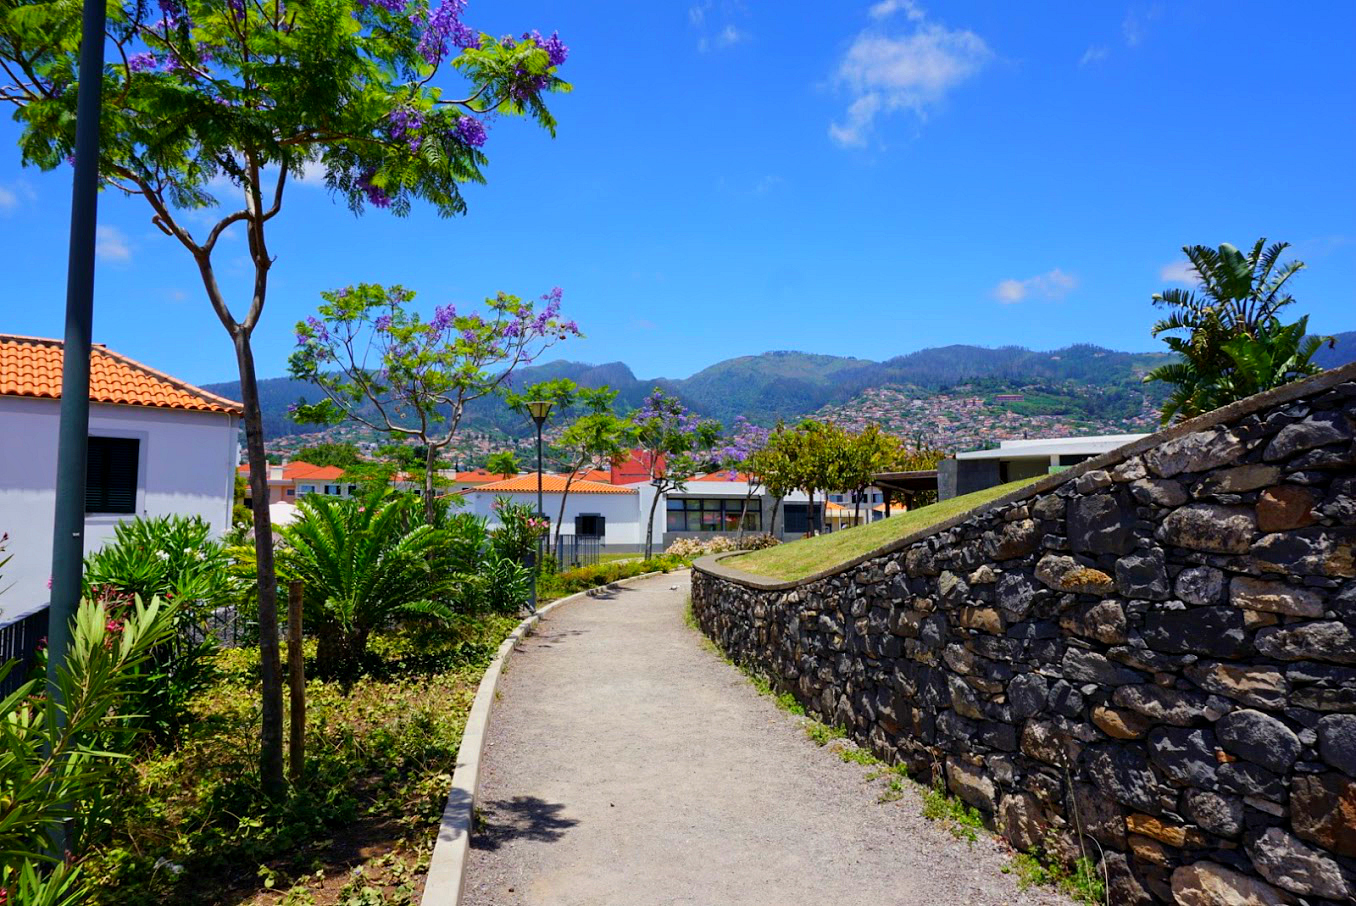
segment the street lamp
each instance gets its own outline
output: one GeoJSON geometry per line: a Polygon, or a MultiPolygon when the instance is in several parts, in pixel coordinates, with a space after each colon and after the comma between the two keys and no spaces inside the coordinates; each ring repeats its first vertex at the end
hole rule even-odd
{"type": "MultiPolygon", "coordinates": [[[[543,488],[543,454],[542,429],[552,407],[552,401],[534,400],[526,403],[527,409],[536,426],[537,442],[537,516],[544,519],[543,488]]],[[[536,612],[537,596],[537,552],[534,551],[532,567],[532,590],[530,606],[532,611],[536,612]]],[[[541,545],[539,540],[537,545],[538,553],[541,545]]]]}

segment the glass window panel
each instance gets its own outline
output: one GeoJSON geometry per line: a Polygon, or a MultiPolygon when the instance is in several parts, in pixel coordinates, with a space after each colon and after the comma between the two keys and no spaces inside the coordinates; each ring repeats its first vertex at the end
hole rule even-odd
{"type": "Polygon", "coordinates": [[[686,531],[686,525],[685,514],[682,512],[669,512],[667,516],[667,531],[686,531]]]}
{"type": "Polygon", "coordinates": [[[684,503],[683,499],[671,498],[667,500],[667,510],[684,510],[684,503]]]}

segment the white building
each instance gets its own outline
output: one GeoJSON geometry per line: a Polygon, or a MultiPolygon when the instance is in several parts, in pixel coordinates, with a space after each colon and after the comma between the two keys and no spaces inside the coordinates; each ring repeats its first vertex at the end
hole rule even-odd
{"type": "MultiPolygon", "coordinates": [[[[118,522],[139,515],[151,516],[173,514],[203,517],[218,534],[230,527],[240,405],[177,380],[98,345],[91,358],[90,429],[86,500],[85,551],[91,553],[111,537],[118,522]]],[[[56,340],[0,335],[0,534],[9,533],[6,555],[12,558],[0,574],[0,626],[41,608],[49,601],[63,342],[56,340]]]]}
{"type": "Polygon", "coordinates": [[[1078,437],[1003,440],[997,448],[958,453],[954,459],[943,460],[938,466],[938,498],[946,499],[997,485],[1056,472],[1148,436],[1144,434],[1121,434],[1078,437]]]}
{"type": "MultiPolygon", "coordinates": [[[[597,539],[606,549],[627,552],[636,550],[644,544],[644,521],[648,506],[648,499],[642,507],[641,494],[635,487],[614,485],[590,480],[574,480],[569,487],[561,535],[597,539]]],[[[507,497],[515,503],[537,507],[537,473],[533,472],[505,480],[487,483],[462,490],[469,512],[485,517],[492,528],[500,524],[493,505],[498,498],[507,497]]],[[[543,508],[552,525],[552,535],[560,513],[561,496],[565,485],[565,476],[547,473],[542,476],[543,508]]]]}

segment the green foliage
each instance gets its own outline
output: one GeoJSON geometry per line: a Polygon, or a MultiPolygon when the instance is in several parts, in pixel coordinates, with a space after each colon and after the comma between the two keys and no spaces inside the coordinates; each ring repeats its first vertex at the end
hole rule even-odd
{"type": "Polygon", "coordinates": [[[514,451],[502,451],[489,456],[484,467],[488,472],[498,475],[505,479],[513,477],[521,471],[521,466],[514,451]]]}
{"type": "Polygon", "coordinates": [[[978,839],[978,835],[984,828],[982,817],[976,809],[953,797],[948,796],[944,789],[938,786],[928,789],[924,794],[923,816],[929,820],[940,821],[954,837],[972,844],[978,839]]]}
{"type": "Polygon", "coordinates": [[[353,676],[361,669],[367,654],[367,640],[373,630],[391,620],[401,618],[449,619],[454,612],[449,602],[455,591],[457,577],[449,570],[452,551],[444,531],[417,519],[418,500],[410,495],[385,493],[363,500],[308,495],[298,501],[301,518],[280,530],[288,545],[280,554],[280,565],[288,577],[303,581],[303,609],[306,625],[319,639],[317,667],[322,676],[353,676]]]}
{"type": "Polygon", "coordinates": [[[499,496],[492,505],[500,524],[490,532],[490,549],[498,558],[507,559],[515,563],[526,564],[537,552],[540,540],[550,528],[546,518],[536,515],[535,505],[514,502],[509,496],[499,496]]]}
{"type": "Polygon", "coordinates": [[[559,573],[541,575],[539,579],[538,594],[541,603],[612,583],[620,580],[653,572],[665,572],[685,568],[688,564],[674,558],[660,556],[651,558],[602,562],[559,573]]]}
{"type": "MultiPolygon", "coordinates": [[[[57,672],[57,699],[46,697],[43,678],[26,681],[0,703],[0,887],[17,892],[17,902],[60,904],[83,901],[87,879],[75,868],[62,867],[43,876],[33,865],[59,861],[48,852],[51,835],[63,825],[68,829],[67,849],[78,857],[107,830],[116,803],[111,799],[119,763],[131,750],[137,727],[127,718],[151,677],[141,669],[154,649],[174,635],[175,607],[152,598],[148,603],[135,602],[121,620],[115,620],[102,602],[82,601],[72,622],[72,636],[66,664],[57,672]]],[[[16,661],[0,667],[1,678],[16,665],[16,661]]]]}
{"type": "Polygon", "coordinates": [[[842,728],[823,723],[815,720],[808,720],[804,727],[807,737],[821,747],[836,739],[844,738],[847,734],[842,728]]]}
{"type": "Polygon", "coordinates": [[[319,466],[333,466],[342,468],[355,465],[362,461],[357,446],[351,443],[333,442],[318,442],[298,448],[293,456],[293,459],[319,466]]]}
{"type": "Polygon", "coordinates": [[[210,527],[202,518],[177,516],[140,517],[117,524],[113,540],[86,557],[82,580],[84,597],[104,601],[115,621],[131,610],[132,601],[159,598],[177,603],[173,611],[173,635],[150,651],[144,670],[148,680],[138,686],[137,721],[161,740],[172,738],[180,730],[189,698],[211,680],[210,656],[218,644],[211,634],[210,617],[219,609],[239,602],[241,583],[232,578],[230,556],[222,544],[212,539],[210,527]]]}
{"type": "Polygon", "coordinates": [[[1226,242],[1216,250],[1206,246],[1188,246],[1183,249],[1199,281],[1198,289],[1173,288],[1153,295],[1154,305],[1169,309],[1171,314],[1155,323],[1151,334],[1162,339],[1178,358],[1149,372],[1143,380],[1167,383],[1172,388],[1162,410],[1162,423],[1188,418],[1322,370],[1311,360],[1320,347],[1333,338],[1305,338],[1307,315],[1294,324],[1283,326],[1276,315],[1294,302],[1287,284],[1306,265],[1298,260],[1282,264],[1279,258],[1290,244],[1282,242],[1267,246],[1263,237],[1246,254],[1226,242]]]}
{"type": "Polygon", "coordinates": [[[416,623],[373,632],[368,673],[348,684],[313,679],[315,642],[306,641],[307,677],[306,773],[280,800],[265,796],[251,765],[257,748],[258,651],[236,648],[217,653],[217,680],[192,701],[195,719],[176,746],[143,753],[123,780],[108,827],[112,836],[87,859],[85,869],[95,889],[89,906],[130,903],[251,902],[258,893],[287,891],[281,902],[304,906],[349,880],[357,859],[365,886],[383,890],[387,903],[407,902],[401,891],[426,864],[449,787],[467,714],[483,670],[517,619],[458,615],[448,623],[416,623]]]}
{"type": "Polygon", "coordinates": [[[1034,886],[1049,886],[1057,888],[1077,902],[1097,906],[1107,903],[1105,880],[1095,863],[1085,855],[1076,859],[1071,869],[1065,868],[1058,860],[1048,858],[1042,850],[1035,853],[1019,853],[1014,856],[1012,866],[1017,873],[1020,887],[1024,889],[1034,886]]]}

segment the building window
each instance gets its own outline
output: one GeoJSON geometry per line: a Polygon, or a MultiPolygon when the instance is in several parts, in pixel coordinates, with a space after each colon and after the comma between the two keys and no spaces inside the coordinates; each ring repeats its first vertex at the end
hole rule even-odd
{"type": "MultiPolygon", "coordinates": [[[[680,499],[670,498],[667,502],[667,532],[735,532],[739,530],[739,517],[745,501],[741,498],[690,498],[680,499]]],[[[761,531],[761,502],[757,499],[748,500],[748,508],[743,525],[746,531],[761,531]]]]}
{"type": "Polygon", "coordinates": [[[96,437],[88,437],[86,501],[86,513],[119,513],[130,514],[135,512],[139,462],[139,440],[134,438],[96,437]]]}
{"type": "Polygon", "coordinates": [[[324,492],[326,496],[338,496],[341,492],[341,487],[337,485],[324,485],[324,492]]]}
{"type": "Polygon", "coordinates": [[[293,498],[296,494],[296,488],[286,488],[286,495],[293,498]]]}
{"type": "Polygon", "coordinates": [[[358,492],[358,485],[349,485],[347,490],[349,496],[356,496],[358,492]]]}

